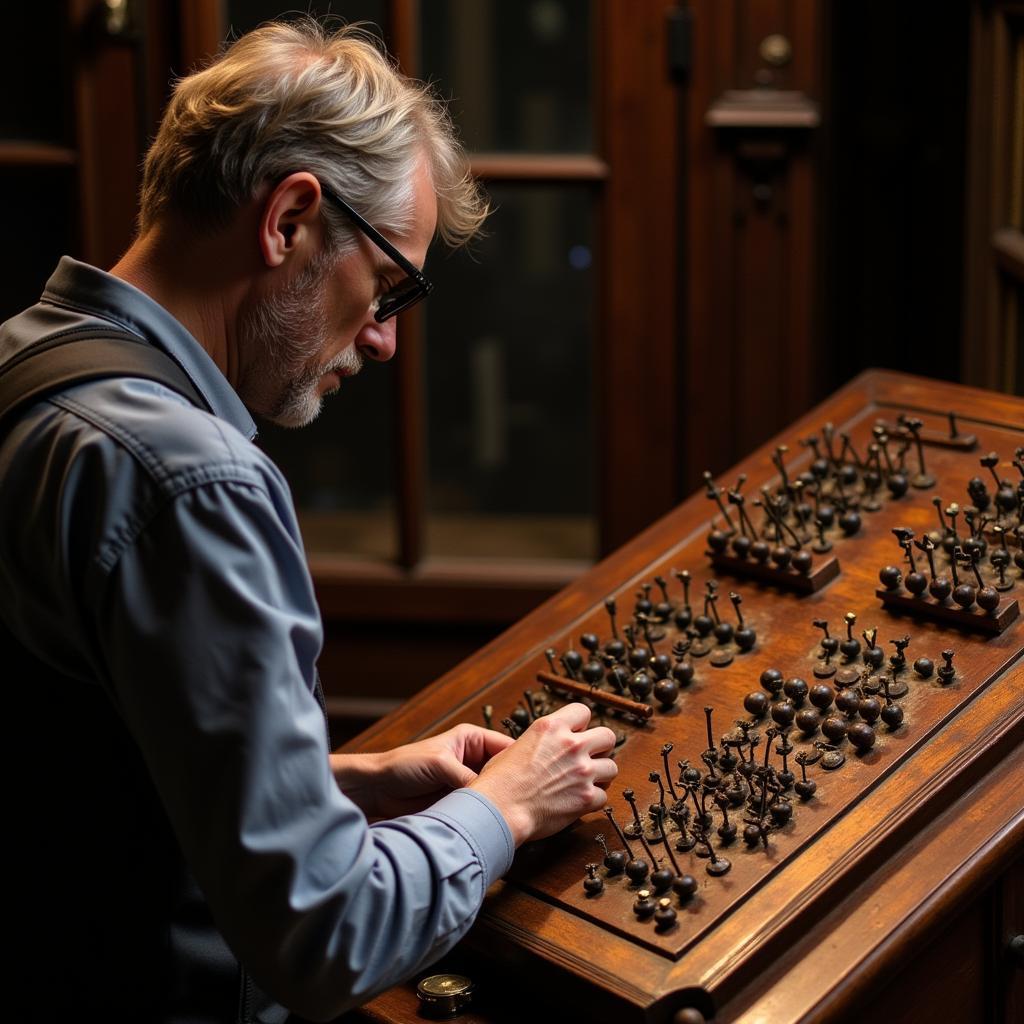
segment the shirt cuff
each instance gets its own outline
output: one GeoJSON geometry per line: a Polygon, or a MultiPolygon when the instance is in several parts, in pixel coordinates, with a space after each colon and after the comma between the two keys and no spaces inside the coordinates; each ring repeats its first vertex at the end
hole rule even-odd
{"type": "Polygon", "coordinates": [[[447,795],[422,813],[443,821],[464,836],[479,856],[484,873],[484,890],[508,871],[511,866],[515,852],[514,840],[504,817],[487,797],[474,790],[462,788],[447,795]]]}

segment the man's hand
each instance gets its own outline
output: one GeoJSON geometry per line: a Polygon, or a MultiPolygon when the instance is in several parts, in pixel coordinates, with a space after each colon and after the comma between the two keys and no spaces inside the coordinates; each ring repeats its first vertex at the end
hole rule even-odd
{"type": "Polygon", "coordinates": [[[375,754],[332,754],[330,758],[332,771],[339,786],[371,819],[390,818],[423,810],[453,790],[470,785],[488,760],[512,744],[512,739],[504,734],[467,724],[460,724],[440,735],[375,754]]]}
{"type": "Polygon", "coordinates": [[[617,765],[608,756],[614,748],[615,734],[606,727],[587,728],[592,714],[584,704],[573,703],[535,721],[515,743],[508,744],[483,766],[477,778],[468,785],[491,799],[505,817],[517,846],[528,840],[542,838],[558,831],[583,814],[601,809],[607,802],[605,789],[618,773],[617,765]]]}

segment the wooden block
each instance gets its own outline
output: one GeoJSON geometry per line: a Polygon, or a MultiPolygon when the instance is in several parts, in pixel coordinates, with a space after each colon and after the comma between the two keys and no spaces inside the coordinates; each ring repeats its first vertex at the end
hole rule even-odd
{"type": "Polygon", "coordinates": [[[750,559],[742,559],[722,554],[710,554],[711,564],[717,573],[730,575],[743,579],[752,579],[804,594],[811,594],[820,590],[840,574],[840,566],[838,558],[830,555],[823,561],[816,560],[809,574],[800,574],[788,568],[784,570],[779,569],[770,563],[760,563],[750,559]]]}
{"type": "Polygon", "coordinates": [[[965,610],[954,604],[940,604],[929,598],[915,597],[900,591],[895,592],[877,588],[876,593],[885,607],[891,611],[905,613],[917,618],[926,618],[959,626],[964,629],[993,636],[1003,633],[1019,616],[1018,601],[1014,598],[1003,598],[998,607],[991,613],[980,610],[965,610]]]}

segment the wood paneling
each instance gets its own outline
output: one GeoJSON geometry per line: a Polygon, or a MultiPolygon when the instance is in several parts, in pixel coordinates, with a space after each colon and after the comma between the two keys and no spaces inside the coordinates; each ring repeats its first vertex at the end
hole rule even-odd
{"type": "Polygon", "coordinates": [[[991,986],[992,1018],[1002,1024],[1014,1024],[1024,1019],[1024,951],[1020,947],[1020,937],[1024,936],[1024,856],[1019,856],[1013,866],[1003,874],[999,882],[993,889],[990,900],[993,922],[989,951],[992,968],[988,975],[991,986]],[[1010,947],[1014,939],[1018,940],[1016,951],[1010,947]]]}
{"type": "Polygon", "coordinates": [[[77,151],[71,148],[44,143],[37,143],[6,140],[0,143],[0,166],[63,166],[74,167],[78,161],[77,151]]]}
{"type": "Polygon", "coordinates": [[[678,88],[669,72],[667,19],[676,4],[652,0],[641,4],[601,3],[601,152],[609,168],[603,198],[603,243],[600,255],[602,304],[595,355],[597,445],[601,478],[599,508],[602,552],[613,550],[672,506],[679,496],[678,419],[679,403],[678,318],[680,304],[677,253],[680,177],[678,88]]]}
{"type": "Polygon", "coordinates": [[[81,220],[80,258],[104,269],[114,265],[130,242],[134,232],[139,180],[138,167],[143,145],[137,130],[142,122],[136,86],[140,78],[140,56],[135,42],[119,40],[107,34],[100,9],[86,0],[73,0],[69,5],[70,29],[74,42],[74,80],[81,220]]]}
{"type": "Polygon", "coordinates": [[[1024,225],[1013,220],[1019,218],[1024,138],[1024,6],[1016,2],[973,0],[971,15],[971,70],[969,127],[964,345],[962,351],[962,380],[982,386],[1012,390],[1017,386],[1017,339],[1010,327],[1014,317],[1023,315],[1019,299],[1008,283],[1021,278],[1015,271],[1020,257],[1018,238],[1024,225]]]}
{"type": "Polygon", "coordinates": [[[602,159],[588,154],[549,155],[485,153],[472,155],[472,172],[484,181],[532,181],[547,182],[570,181],[598,181],[606,179],[609,174],[608,164],[602,159]]]}
{"type": "Polygon", "coordinates": [[[751,114],[748,127],[712,127],[707,114],[720,95],[731,89],[796,91],[811,110],[822,93],[822,6],[768,0],[746,3],[694,0],[692,7],[696,54],[685,114],[686,154],[685,229],[687,296],[681,414],[685,473],[682,493],[697,487],[704,468],[718,472],[812,403],[821,383],[820,351],[815,334],[818,294],[815,217],[818,203],[816,129],[811,127],[765,127],[751,114]],[[785,35],[792,47],[792,61],[781,68],[768,65],[758,51],[763,38],[775,34],[785,35]]]}

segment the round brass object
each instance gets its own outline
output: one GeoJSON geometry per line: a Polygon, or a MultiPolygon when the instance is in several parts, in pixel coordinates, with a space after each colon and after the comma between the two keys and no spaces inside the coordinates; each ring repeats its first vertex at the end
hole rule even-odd
{"type": "Polygon", "coordinates": [[[841,767],[845,761],[845,756],[841,751],[835,750],[825,752],[821,759],[821,765],[824,770],[829,771],[835,770],[841,767]]]}
{"type": "Polygon", "coordinates": [[[909,690],[907,683],[900,679],[893,679],[890,683],[888,689],[888,694],[893,698],[899,699],[906,695],[909,690]]]}
{"type": "Polygon", "coordinates": [[[430,976],[423,979],[417,984],[417,993],[423,1013],[433,1019],[450,1019],[460,1014],[470,1003],[474,987],[471,979],[461,975],[445,973],[430,976]]]}
{"type": "Polygon", "coordinates": [[[762,40],[759,47],[759,55],[765,63],[778,68],[784,67],[790,62],[792,55],[792,47],[788,38],[781,34],[772,34],[762,40]]]}

